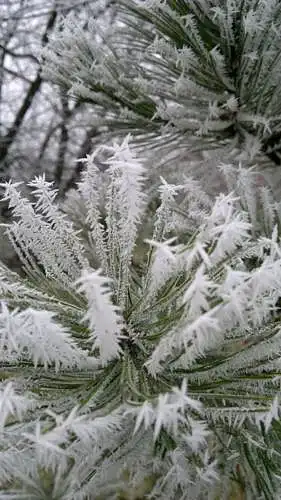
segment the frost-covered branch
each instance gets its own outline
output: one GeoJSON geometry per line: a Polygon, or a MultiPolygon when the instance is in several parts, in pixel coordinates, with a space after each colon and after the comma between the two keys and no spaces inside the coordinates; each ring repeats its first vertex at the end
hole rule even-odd
{"type": "Polygon", "coordinates": [[[220,497],[226,492],[229,497],[245,489],[250,498],[274,498],[280,489],[279,469],[281,465],[280,429],[281,325],[280,304],[281,278],[280,209],[269,189],[247,189],[242,182],[246,175],[242,166],[236,171],[230,164],[222,167],[230,184],[237,173],[234,191],[217,197],[213,203],[191,179],[178,186],[160,180],[159,205],[148,212],[149,199],[145,191],[146,173],[141,161],[130,151],[129,138],[106,149],[109,167],[104,174],[106,196],[101,199],[95,162],[100,150],[85,159],[85,167],[75,200],[85,211],[84,221],[91,234],[92,248],[84,243],[85,228],[80,232],[59,206],[52,186],[41,177],[31,182],[33,201],[23,198],[18,184],[6,183],[4,197],[8,200],[15,219],[6,230],[23,261],[25,276],[20,276],[1,265],[0,280],[2,307],[0,314],[0,369],[3,380],[0,395],[0,497],[37,497],[80,500],[129,494],[132,488],[160,499],[191,498],[201,500],[211,493],[220,497]],[[146,243],[140,241],[140,232],[146,223],[146,243]],[[190,197],[191,186],[197,187],[190,197]]]}

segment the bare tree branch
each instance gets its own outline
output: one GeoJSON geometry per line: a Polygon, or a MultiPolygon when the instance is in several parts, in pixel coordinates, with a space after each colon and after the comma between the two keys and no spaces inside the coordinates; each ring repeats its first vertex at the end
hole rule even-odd
{"type": "Polygon", "coordinates": [[[11,49],[4,45],[0,42],[0,50],[1,48],[4,52],[6,54],[14,58],[19,59],[30,59],[37,63],[38,63],[38,60],[33,54],[29,53],[17,53],[15,52],[11,49]]]}
{"type": "Polygon", "coordinates": [[[26,83],[31,84],[32,82],[31,80],[26,77],[21,73],[15,71],[9,68],[5,67],[3,67],[3,70],[4,72],[9,74],[14,77],[25,81],[26,83]]]}

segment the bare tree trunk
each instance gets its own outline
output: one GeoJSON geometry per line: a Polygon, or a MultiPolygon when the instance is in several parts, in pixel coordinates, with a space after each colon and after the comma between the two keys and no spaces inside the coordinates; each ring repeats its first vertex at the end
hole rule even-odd
{"type": "MultiPolygon", "coordinates": [[[[27,112],[31,106],[34,99],[42,83],[41,72],[40,68],[38,68],[36,76],[33,82],[31,83],[23,101],[17,113],[14,121],[12,125],[5,136],[0,137],[0,178],[5,175],[5,161],[8,154],[10,148],[18,134],[20,128],[22,124],[27,112]]],[[[46,28],[42,37],[41,42],[43,46],[48,42],[48,36],[49,32],[53,29],[57,16],[57,11],[53,9],[50,13],[46,28]]]]}
{"type": "MultiPolygon", "coordinates": [[[[83,143],[82,143],[79,151],[78,158],[83,158],[88,154],[91,152],[92,147],[92,143],[91,139],[97,134],[97,131],[95,127],[92,127],[92,128],[88,130],[85,136],[83,143]]],[[[82,171],[84,167],[82,162],[77,162],[73,173],[69,180],[67,182],[62,191],[62,195],[65,195],[67,191],[75,187],[78,182],[80,178],[81,172],[82,171]]]]}
{"type": "Polygon", "coordinates": [[[71,110],[69,108],[67,96],[63,94],[63,90],[61,93],[62,119],[62,122],[60,126],[60,135],[58,147],[58,152],[56,164],[54,173],[54,177],[55,183],[58,189],[60,189],[61,181],[65,166],[65,157],[67,149],[68,139],[69,141],[68,125],[67,127],[68,120],[72,114],[71,110]]]}

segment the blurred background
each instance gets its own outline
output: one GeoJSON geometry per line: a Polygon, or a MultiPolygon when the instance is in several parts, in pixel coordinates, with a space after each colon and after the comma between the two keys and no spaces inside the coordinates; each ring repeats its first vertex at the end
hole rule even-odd
{"type": "Polygon", "coordinates": [[[62,18],[72,12],[76,19],[86,23],[91,16],[98,23],[108,24],[114,21],[114,2],[107,0],[100,1],[59,0],[55,2],[50,0],[0,0],[0,177],[2,182],[10,178],[21,181],[28,180],[44,171],[48,180],[53,180],[62,195],[75,184],[79,169],[76,160],[91,151],[93,139],[98,135],[97,127],[93,126],[95,119],[93,105],[89,106],[71,98],[56,86],[42,80],[39,60],[41,47],[47,43],[49,37],[62,18]]]}
{"type": "MultiPolygon", "coordinates": [[[[14,181],[27,181],[40,174],[45,172],[47,180],[54,181],[61,197],[65,197],[66,193],[76,185],[82,164],[76,160],[91,152],[94,142],[101,132],[96,125],[94,106],[74,100],[57,86],[43,80],[40,67],[40,50],[47,42],[49,37],[66,15],[73,14],[75,18],[86,25],[89,18],[94,18],[95,22],[107,25],[114,22],[114,0],[90,0],[86,1],[72,0],[0,0],[0,182],[2,183],[10,179],[14,181]]],[[[0,229],[1,243],[0,248],[1,258],[9,265],[13,264],[14,254],[3,236],[4,226],[0,229]]],[[[6,203],[0,202],[0,219],[3,224],[8,220],[9,212],[6,203]]]]}

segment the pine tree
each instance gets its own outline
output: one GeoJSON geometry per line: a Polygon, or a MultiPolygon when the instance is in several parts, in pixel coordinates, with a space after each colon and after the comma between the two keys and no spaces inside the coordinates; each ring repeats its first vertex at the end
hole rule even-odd
{"type": "MultiPolygon", "coordinates": [[[[121,144],[107,148],[108,158],[105,217],[100,216],[98,150],[85,159],[85,166],[77,195],[85,208],[88,244],[56,202],[57,191],[42,175],[29,182],[34,202],[22,197],[19,184],[6,183],[4,198],[9,204],[14,220],[7,228],[7,233],[23,264],[23,277],[1,266],[0,354],[1,358],[0,422],[0,498],[69,500],[149,497],[154,498],[233,498],[234,494],[251,498],[274,498],[280,490],[280,401],[279,397],[281,346],[280,285],[281,279],[280,206],[264,186],[256,194],[252,179],[255,173],[240,168],[236,191],[218,197],[214,204],[190,178],[181,185],[170,185],[163,178],[159,190],[160,203],[155,212],[145,250],[138,236],[142,223],[151,212],[145,192],[146,171],[130,149],[128,136],[121,144]],[[141,246],[137,263],[134,257],[141,246]]],[[[234,167],[224,165],[224,174],[230,184],[236,172],[234,167]]]]}
{"type": "MultiPolygon", "coordinates": [[[[45,62],[45,75],[61,85],[73,95],[97,106],[97,111],[108,111],[103,121],[109,135],[133,132],[137,145],[152,149],[154,164],[156,155],[161,164],[172,158],[181,160],[186,153],[213,151],[215,157],[212,163],[217,165],[219,161],[229,162],[232,157],[251,163],[258,162],[259,168],[280,165],[280,125],[281,119],[280,106],[281,40],[280,36],[281,6],[279,0],[120,0],[116,2],[117,18],[116,29],[106,33],[94,19],[89,21],[88,30],[82,30],[72,18],[66,19],[61,33],[55,35],[43,55],[45,62]]],[[[205,160],[204,176],[209,175],[205,160]]]]}
{"type": "Polygon", "coordinates": [[[24,198],[20,185],[11,181],[3,185],[13,220],[5,229],[22,263],[22,275],[0,266],[1,311],[0,316],[0,499],[28,500],[187,499],[276,499],[281,494],[281,422],[280,417],[281,333],[281,204],[265,182],[257,186],[258,169],[251,166],[255,160],[260,168],[279,162],[279,21],[281,9],[279,3],[245,0],[154,0],[117,2],[116,31],[103,34],[93,19],[86,30],[69,17],[43,52],[45,74],[74,94],[97,106],[106,143],[84,159],[80,184],[65,204],[60,204],[54,186],[42,175],[28,183],[32,198],[24,198]],[[214,199],[203,191],[199,182],[179,172],[180,183],[170,183],[162,175],[157,184],[158,198],[150,201],[151,174],[145,166],[155,156],[153,166],[172,158],[181,166],[184,151],[213,151],[228,190],[214,199]],[[101,161],[106,168],[101,176],[101,161]]]}

